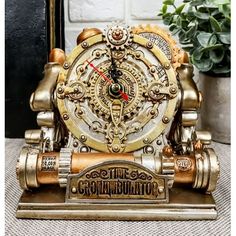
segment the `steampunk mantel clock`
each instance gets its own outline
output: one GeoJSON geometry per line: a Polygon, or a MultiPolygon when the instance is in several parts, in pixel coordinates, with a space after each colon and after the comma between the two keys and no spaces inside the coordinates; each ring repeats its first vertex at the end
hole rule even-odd
{"type": "Polygon", "coordinates": [[[193,66],[189,64],[187,54],[177,47],[171,36],[156,26],[139,26],[131,28],[118,24],[113,24],[103,32],[98,29],[84,29],[77,38],[77,45],[68,57],[59,49],[53,49],[50,55],[50,62],[45,65],[44,77],[31,97],[30,102],[32,110],[38,112],[37,122],[41,129],[25,131],[25,140],[28,145],[22,148],[16,169],[20,185],[24,192],[19,202],[16,217],[23,218],[129,220],[173,220],[196,219],[216,219],[217,213],[211,192],[215,189],[219,173],[219,164],[213,148],[208,147],[211,141],[211,135],[205,131],[197,131],[195,127],[198,119],[198,109],[201,105],[202,97],[193,80],[193,66]]]}

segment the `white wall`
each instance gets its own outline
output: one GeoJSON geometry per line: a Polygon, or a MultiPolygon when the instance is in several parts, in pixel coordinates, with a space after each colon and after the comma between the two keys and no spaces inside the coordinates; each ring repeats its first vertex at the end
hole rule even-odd
{"type": "MultiPolygon", "coordinates": [[[[65,0],[65,25],[66,53],[69,53],[76,45],[76,41],[77,35],[81,32],[83,28],[95,27],[103,29],[113,21],[121,21],[131,26],[141,24],[145,24],[149,23],[153,24],[157,24],[165,28],[162,22],[161,17],[157,16],[162,6],[162,0],[65,0]]],[[[177,4],[181,0],[176,0],[177,4]]]]}

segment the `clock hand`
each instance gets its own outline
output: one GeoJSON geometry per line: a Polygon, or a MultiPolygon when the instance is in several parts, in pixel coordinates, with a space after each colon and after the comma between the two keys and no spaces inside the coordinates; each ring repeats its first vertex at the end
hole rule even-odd
{"type": "MultiPolygon", "coordinates": [[[[110,83],[108,84],[112,84],[114,82],[111,80],[96,67],[90,62],[87,60],[86,61],[94,70],[95,71],[106,80],[110,83]]],[[[128,95],[121,90],[118,90],[118,91],[121,95],[122,98],[126,101],[128,101],[129,98],[128,95]]]]}

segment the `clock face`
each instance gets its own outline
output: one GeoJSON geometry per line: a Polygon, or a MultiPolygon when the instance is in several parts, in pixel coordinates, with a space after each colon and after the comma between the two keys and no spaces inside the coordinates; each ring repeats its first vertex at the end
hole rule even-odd
{"type": "Polygon", "coordinates": [[[132,32],[129,28],[119,25],[113,25],[107,29],[104,33],[100,33],[86,39],[77,46],[68,57],[59,75],[56,92],[57,104],[63,120],[74,137],[86,145],[95,150],[106,152],[129,152],[137,150],[155,141],[165,130],[169,125],[174,114],[176,107],[179,91],[174,70],[171,63],[171,49],[167,47],[167,41],[162,40],[159,48],[154,38],[159,42],[161,37],[157,35],[149,40],[150,33],[144,33],[140,35],[132,32]]]}

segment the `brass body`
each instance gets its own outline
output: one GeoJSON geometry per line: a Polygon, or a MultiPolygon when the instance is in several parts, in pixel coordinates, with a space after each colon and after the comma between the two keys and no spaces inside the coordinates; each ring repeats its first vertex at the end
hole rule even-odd
{"type": "MultiPolygon", "coordinates": [[[[201,189],[208,193],[215,190],[219,174],[219,162],[214,150],[210,148],[211,136],[209,132],[195,130],[198,119],[198,110],[201,105],[202,97],[193,79],[193,66],[189,64],[187,54],[176,46],[175,42],[166,32],[155,26],[140,26],[131,28],[120,25],[113,25],[103,33],[98,29],[85,29],[77,38],[77,45],[70,55],[66,55],[61,49],[53,49],[50,54],[49,63],[45,65],[44,77],[31,97],[30,102],[31,110],[39,112],[36,120],[41,129],[25,131],[25,140],[28,145],[23,148],[17,163],[16,171],[21,188],[27,190],[38,188],[43,190],[43,185],[55,185],[65,189],[65,205],[86,202],[98,203],[105,201],[122,204],[121,200],[126,203],[158,204],[166,204],[170,201],[169,192],[177,187],[201,189]],[[119,94],[115,96],[110,91],[112,82],[120,89],[119,94]]],[[[104,212],[99,210],[103,219],[107,219],[104,212]]],[[[201,203],[197,209],[202,209],[201,203]]],[[[81,212],[77,214],[83,216],[81,212]]]]}

